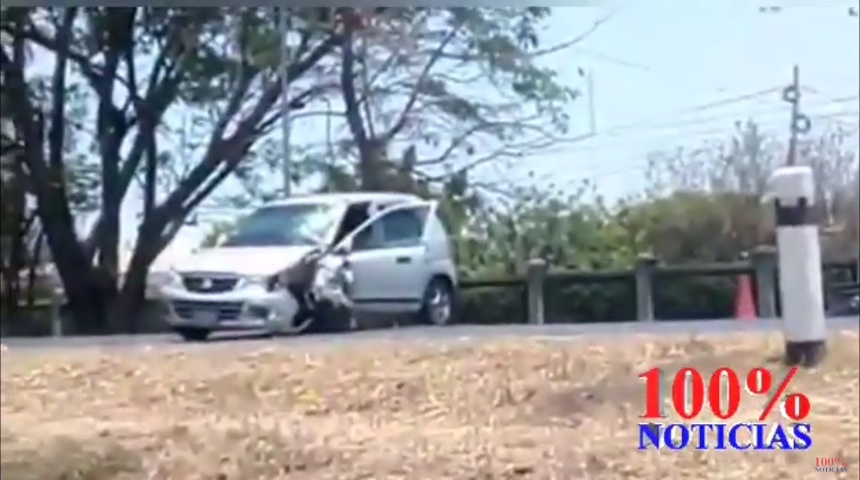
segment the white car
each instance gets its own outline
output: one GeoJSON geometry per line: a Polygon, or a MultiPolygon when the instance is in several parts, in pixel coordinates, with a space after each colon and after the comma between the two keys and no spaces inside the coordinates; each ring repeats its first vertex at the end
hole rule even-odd
{"type": "MultiPolygon", "coordinates": [[[[264,330],[273,333],[296,333],[297,299],[278,284],[284,271],[323,243],[331,256],[337,256],[339,268],[348,269],[350,281],[349,296],[355,310],[394,314],[413,313],[424,323],[443,325],[451,321],[454,310],[457,277],[448,235],[437,215],[437,204],[409,194],[363,192],[300,196],[267,204],[237,222],[236,229],[214,248],[202,250],[175,262],[169,272],[162,272],[150,280],[167,307],[169,325],[186,340],[204,340],[215,330],[264,330]]],[[[328,325],[327,329],[348,329],[355,325],[328,325]]]]}

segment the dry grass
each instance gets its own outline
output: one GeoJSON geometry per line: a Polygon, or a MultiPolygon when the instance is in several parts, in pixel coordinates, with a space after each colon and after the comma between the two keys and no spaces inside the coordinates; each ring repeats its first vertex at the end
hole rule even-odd
{"type": "MultiPolygon", "coordinates": [[[[184,352],[133,351],[122,354],[78,350],[62,353],[3,352],[2,376],[2,476],[3,480],[232,479],[406,479],[410,480],[477,479],[780,479],[822,478],[813,468],[815,456],[839,456],[849,462],[849,472],[829,478],[858,478],[858,334],[834,334],[828,363],[818,371],[801,373],[795,384],[812,397],[814,446],[809,452],[744,453],[726,452],[638,452],[636,423],[644,395],[636,374],[649,367],[693,365],[708,371],[727,364],[742,369],[762,364],[773,368],[781,347],[779,336],[660,341],[644,338],[615,341],[611,344],[578,341],[550,342],[514,340],[488,345],[459,344],[446,346],[377,344],[288,352],[282,347],[240,352],[230,344],[191,348],[184,352]]],[[[751,399],[742,405],[741,416],[753,419],[763,402],[751,399]]]]}

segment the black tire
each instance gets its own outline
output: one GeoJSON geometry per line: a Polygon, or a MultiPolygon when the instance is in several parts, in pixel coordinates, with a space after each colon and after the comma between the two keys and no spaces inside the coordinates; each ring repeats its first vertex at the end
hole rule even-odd
{"type": "Polygon", "coordinates": [[[207,340],[207,339],[211,333],[211,330],[203,328],[191,327],[178,327],[174,329],[185,341],[192,342],[201,342],[207,340]]]}
{"type": "Polygon", "coordinates": [[[841,298],[832,302],[833,304],[827,311],[827,316],[847,316],[860,315],[860,296],[855,296],[851,298],[841,298]]]}
{"type": "Polygon", "coordinates": [[[353,313],[349,311],[344,307],[325,300],[317,300],[314,304],[312,312],[308,313],[314,317],[306,331],[309,333],[336,333],[349,331],[351,328],[350,320],[353,313]]]}
{"type": "Polygon", "coordinates": [[[453,323],[456,316],[457,306],[456,294],[450,281],[444,277],[434,277],[428,284],[425,289],[417,319],[420,324],[442,326],[453,323]],[[444,313],[439,310],[433,310],[441,308],[447,309],[444,313]],[[443,302],[444,306],[437,302],[443,302]],[[437,297],[441,295],[442,299],[437,297]]]}

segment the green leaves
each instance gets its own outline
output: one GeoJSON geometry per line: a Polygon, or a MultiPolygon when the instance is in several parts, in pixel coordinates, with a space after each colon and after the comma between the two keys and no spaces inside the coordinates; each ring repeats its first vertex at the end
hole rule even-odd
{"type": "Polygon", "coordinates": [[[458,264],[466,276],[480,277],[523,274],[526,259],[537,256],[548,260],[554,268],[587,270],[628,265],[637,253],[626,233],[612,222],[612,213],[601,206],[590,204],[583,200],[589,186],[584,184],[571,193],[556,189],[548,185],[515,188],[499,197],[469,206],[468,214],[455,232],[466,232],[454,235],[458,256],[458,264]]]}

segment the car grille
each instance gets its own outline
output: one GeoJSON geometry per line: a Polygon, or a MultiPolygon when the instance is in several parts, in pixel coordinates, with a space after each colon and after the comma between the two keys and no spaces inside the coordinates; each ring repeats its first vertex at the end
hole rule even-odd
{"type": "Polygon", "coordinates": [[[242,303],[238,302],[212,302],[196,301],[178,300],[172,302],[173,308],[177,315],[186,319],[193,319],[196,312],[204,312],[214,314],[218,321],[227,321],[234,320],[239,318],[242,310],[242,303]]]}
{"type": "Polygon", "coordinates": [[[188,291],[200,293],[221,293],[230,291],[235,287],[238,282],[238,278],[232,277],[216,277],[197,275],[187,275],[183,277],[183,284],[188,291]]]}

